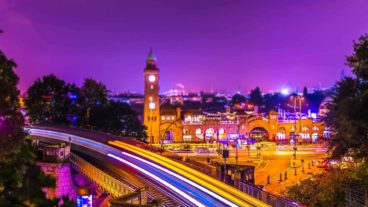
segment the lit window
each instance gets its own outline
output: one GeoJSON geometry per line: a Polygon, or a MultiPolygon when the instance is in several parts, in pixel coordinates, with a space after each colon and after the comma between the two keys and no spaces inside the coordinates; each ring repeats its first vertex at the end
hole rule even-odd
{"type": "Polygon", "coordinates": [[[154,86],[152,85],[150,85],[150,89],[153,90],[154,88],[154,86]]]}
{"type": "Polygon", "coordinates": [[[185,135],[189,135],[190,133],[189,134],[189,129],[183,129],[184,136],[185,135]]]}
{"type": "Polygon", "coordinates": [[[160,118],[163,120],[165,120],[165,117],[163,116],[160,118]]]}

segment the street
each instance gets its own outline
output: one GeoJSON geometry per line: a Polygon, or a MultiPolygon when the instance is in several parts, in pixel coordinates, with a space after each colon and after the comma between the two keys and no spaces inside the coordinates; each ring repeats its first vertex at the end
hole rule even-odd
{"type": "MultiPolygon", "coordinates": [[[[248,149],[244,146],[238,149],[238,164],[246,164],[255,166],[255,184],[263,186],[265,190],[274,194],[279,194],[287,187],[309,177],[310,175],[322,172],[323,169],[317,167],[317,161],[326,157],[327,157],[327,150],[325,146],[320,144],[298,145],[297,148],[296,159],[294,159],[293,153],[294,153],[292,145],[271,146],[263,147],[260,151],[260,156],[257,157],[257,151],[255,147],[251,147],[249,152],[250,156],[248,156],[248,149]]],[[[205,163],[208,156],[213,161],[221,161],[224,159],[215,153],[206,153],[202,154],[194,153],[178,153],[181,155],[190,157],[190,159],[205,163]]],[[[227,163],[235,164],[236,162],[235,156],[236,152],[235,148],[230,150],[230,158],[227,159],[227,163]]]]}

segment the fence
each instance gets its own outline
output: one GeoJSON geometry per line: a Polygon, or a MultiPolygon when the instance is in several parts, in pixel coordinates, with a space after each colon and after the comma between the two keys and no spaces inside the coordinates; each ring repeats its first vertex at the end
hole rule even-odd
{"type": "Polygon", "coordinates": [[[351,183],[347,186],[346,195],[346,199],[345,197],[346,205],[348,207],[367,207],[368,205],[368,194],[367,190],[368,186],[361,185],[356,183],[351,183]]]}
{"type": "Polygon", "coordinates": [[[282,197],[274,195],[270,193],[265,191],[258,187],[254,185],[245,183],[241,181],[239,186],[240,190],[270,205],[273,207],[298,207],[302,206],[292,201],[282,197]]]}

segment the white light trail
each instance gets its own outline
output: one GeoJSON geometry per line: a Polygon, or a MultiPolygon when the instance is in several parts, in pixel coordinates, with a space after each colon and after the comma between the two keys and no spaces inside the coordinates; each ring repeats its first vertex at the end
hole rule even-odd
{"type": "Polygon", "coordinates": [[[158,165],[148,161],[144,159],[134,155],[124,152],[122,152],[122,154],[138,160],[145,163],[150,165],[163,171],[185,182],[197,188],[223,202],[232,207],[237,207],[239,206],[235,204],[224,198],[213,192],[194,182],[180,175],[169,170],[158,165]]]}
{"type": "Polygon", "coordinates": [[[124,159],[112,154],[108,153],[107,155],[117,160],[134,168],[149,176],[157,181],[161,183],[169,188],[182,196],[187,199],[192,203],[199,207],[205,207],[205,205],[204,205],[197,200],[187,194],[181,190],[164,180],[157,176],[138,166],[124,159]]]}

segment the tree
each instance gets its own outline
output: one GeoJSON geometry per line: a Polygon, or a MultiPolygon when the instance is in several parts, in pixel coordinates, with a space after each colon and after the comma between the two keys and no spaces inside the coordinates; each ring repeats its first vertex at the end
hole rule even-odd
{"type": "Polygon", "coordinates": [[[107,90],[105,85],[101,82],[97,82],[97,81],[93,79],[88,78],[86,79],[85,79],[83,84],[81,88],[81,94],[84,98],[84,105],[87,107],[91,107],[97,105],[106,105],[108,102],[108,90],[107,90]]]}
{"type": "Polygon", "coordinates": [[[48,75],[36,80],[34,84],[28,89],[27,94],[25,101],[28,111],[29,116],[31,121],[35,123],[43,123],[47,122],[56,123],[67,123],[68,101],[68,87],[65,81],[59,79],[54,75],[48,75]]]}
{"type": "Polygon", "coordinates": [[[238,93],[236,93],[236,94],[232,96],[231,103],[233,105],[240,104],[248,102],[247,101],[246,97],[238,93]]]}
{"type": "Polygon", "coordinates": [[[82,120],[85,115],[81,109],[83,105],[84,101],[84,97],[82,95],[79,87],[78,87],[74,84],[67,84],[67,92],[68,90],[67,96],[65,100],[66,101],[65,105],[67,106],[66,116],[67,122],[68,123],[74,126],[78,126],[81,124],[82,120]]]}
{"type": "Polygon", "coordinates": [[[277,111],[279,105],[285,100],[282,100],[286,97],[279,93],[275,93],[273,94],[265,94],[264,97],[265,112],[268,113],[272,110],[276,110],[277,111]]]}
{"type": "Polygon", "coordinates": [[[308,90],[306,86],[304,86],[303,91],[303,95],[305,98],[308,94],[308,90]]]}
{"type": "Polygon", "coordinates": [[[19,107],[18,99],[19,91],[16,87],[19,81],[18,76],[14,73],[13,68],[17,66],[12,60],[8,60],[5,55],[1,50],[0,53],[0,128],[1,132],[0,147],[0,159],[2,160],[7,158],[14,151],[18,151],[22,146],[24,139],[24,133],[22,127],[24,122],[23,118],[18,109],[19,107]]]}
{"type": "Polygon", "coordinates": [[[329,143],[333,158],[339,158],[346,155],[353,156],[354,158],[361,159],[368,157],[368,74],[368,33],[359,38],[359,41],[354,43],[354,51],[352,55],[347,57],[347,63],[352,69],[354,77],[347,77],[336,83],[335,92],[334,90],[332,97],[333,100],[329,107],[329,112],[326,119],[327,125],[333,129],[335,133],[329,143]]]}
{"type": "Polygon", "coordinates": [[[23,129],[24,120],[19,110],[19,106],[18,101],[19,91],[16,86],[17,86],[19,79],[12,69],[16,67],[16,63],[8,59],[2,51],[0,51],[0,206],[28,206],[32,205],[41,206],[53,206],[54,201],[46,199],[42,189],[44,187],[52,187],[53,183],[51,178],[42,173],[39,168],[35,165],[35,154],[32,148],[26,143],[25,138],[26,134],[23,129]]]}
{"type": "Polygon", "coordinates": [[[137,113],[131,109],[129,105],[122,103],[115,102],[111,102],[107,105],[100,105],[92,108],[90,118],[90,125],[95,129],[114,134],[119,135],[130,137],[135,137],[140,140],[145,141],[147,135],[146,135],[144,126],[140,122],[137,117],[137,113]]]}
{"type": "MultiPolygon", "coordinates": [[[[347,63],[352,69],[354,77],[345,77],[341,80],[337,82],[332,93],[332,102],[329,106],[329,112],[325,120],[328,126],[333,129],[334,134],[329,143],[332,159],[337,159],[346,156],[355,158],[355,165],[349,167],[349,170],[333,169],[303,181],[299,184],[291,187],[285,191],[285,195],[294,200],[313,206],[345,206],[346,204],[344,200],[347,184],[354,183],[359,183],[354,190],[359,191],[363,185],[363,193],[368,182],[368,166],[367,162],[368,154],[368,61],[368,33],[359,38],[359,41],[354,43],[354,51],[352,55],[347,57],[347,63]]],[[[316,91],[314,97],[316,100],[321,99],[323,93],[316,91]]]]}
{"type": "Polygon", "coordinates": [[[285,192],[283,192],[284,195],[293,200],[302,204],[306,204],[311,207],[340,207],[346,206],[345,199],[345,195],[346,187],[350,179],[350,174],[347,170],[337,169],[330,169],[330,170],[321,174],[315,175],[312,177],[302,181],[296,185],[286,188],[285,192]]]}
{"type": "Polygon", "coordinates": [[[83,112],[82,119],[82,126],[88,128],[92,127],[91,126],[90,120],[91,110],[102,108],[108,104],[108,92],[105,85],[104,84],[93,79],[85,79],[80,90],[83,101],[81,108],[82,114],[83,112]]]}
{"type": "Polygon", "coordinates": [[[256,106],[262,106],[264,102],[260,88],[257,86],[255,89],[251,90],[250,95],[250,103],[251,103],[256,106]]]}

